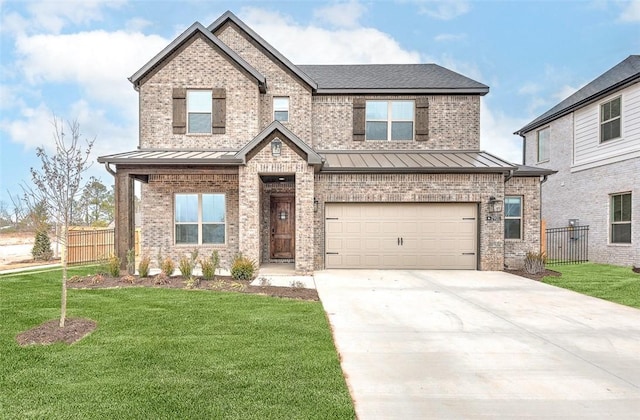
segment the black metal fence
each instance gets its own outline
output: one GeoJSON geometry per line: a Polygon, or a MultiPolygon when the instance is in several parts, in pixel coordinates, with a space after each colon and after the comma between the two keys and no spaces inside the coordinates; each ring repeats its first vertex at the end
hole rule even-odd
{"type": "Polygon", "coordinates": [[[562,264],[574,264],[588,262],[588,240],[589,226],[571,226],[567,227],[546,229],[546,245],[547,265],[562,264]]]}

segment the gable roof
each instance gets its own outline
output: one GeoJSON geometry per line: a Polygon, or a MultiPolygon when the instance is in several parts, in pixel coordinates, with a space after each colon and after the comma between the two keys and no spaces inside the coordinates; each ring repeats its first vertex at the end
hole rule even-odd
{"type": "Polygon", "coordinates": [[[229,21],[234,23],[236,25],[270,54],[293,73],[306,83],[313,89],[317,89],[317,83],[297,66],[292,63],[283,55],[266,41],[252,29],[248,26],[234,14],[231,11],[227,11],[207,27],[208,30],[212,33],[214,33],[229,21]]]}
{"type": "Polygon", "coordinates": [[[195,22],[186,30],[128,79],[134,84],[134,88],[137,88],[142,78],[159,65],[172,53],[190,39],[194,34],[201,34],[223,51],[228,58],[236,63],[254,78],[258,83],[261,89],[264,89],[266,85],[266,78],[246,61],[198,22],[195,22]]]}
{"type": "Polygon", "coordinates": [[[303,152],[307,155],[307,162],[312,165],[322,165],[323,159],[320,155],[286,127],[280,121],[274,121],[263,130],[253,139],[249,142],[240,150],[236,153],[234,157],[244,163],[246,163],[247,154],[257,146],[270,135],[275,132],[279,132],[284,137],[292,142],[303,152]]]}
{"type": "Polygon", "coordinates": [[[551,109],[544,113],[513,134],[522,135],[551,121],[567,114],[591,102],[608,95],[631,84],[636,83],[640,80],[640,55],[631,55],[624,60],[586,85],[551,109]]]}
{"type": "Polygon", "coordinates": [[[489,92],[489,87],[460,74],[435,64],[364,64],[362,65],[302,65],[298,67],[318,82],[318,93],[430,93],[477,94],[484,95],[489,92]]]}

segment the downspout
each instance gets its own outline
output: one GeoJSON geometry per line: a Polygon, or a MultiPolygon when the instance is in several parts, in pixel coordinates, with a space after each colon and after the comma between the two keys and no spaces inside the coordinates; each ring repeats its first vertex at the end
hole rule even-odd
{"type": "Polygon", "coordinates": [[[522,141],[522,164],[525,165],[526,165],[526,137],[520,132],[516,133],[521,137],[522,141]]]}
{"type": "Polygon", "coordinates": [[[507,183],[514,175],[515,170],[514,169],[510,169],[508,174],[505,177],[504,183],[507,183]]]}
{"type": "Polygon", "coordinates": [[[112,176],[116,177],[116,172],[112,169],[111,168],[109,162],[105,162],[104,164],[105,168],[112,176]]]}

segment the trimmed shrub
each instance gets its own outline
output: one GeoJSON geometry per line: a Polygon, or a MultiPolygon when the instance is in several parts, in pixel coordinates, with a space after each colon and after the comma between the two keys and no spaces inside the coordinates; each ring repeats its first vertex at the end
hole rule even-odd
{"type": "Polygon", "coordinates": [[[167,257],[162,261],[161,265],[161,269],[162,273],[164,273],[166,277],[170,277],[173,273],[175,270],[175,264],[171,258],[167,257]]]}
{"type": "Polygon", "coordinates": [[[236,280],[249,280],[253,279],[256,274],[257,270],[257,266],[256,262],[248,258],[243,256],[242,254],[238,254],[234,259],[232,264],[231,273],[232,277],[236,280]]]}
{"type": "Polygon", "coordinates": [[[140,261],[138,269],[139,275],[142,278],[146,278],[149,276],[150,268],[150,257],[146,256],[142,256],[141,260],[140,261]]]}
{"type": "Polygon", "coordinates": [[[544,252],[534,253],[536,252],[528,252],[525,258],[524,270],[530,274],[539,274],[545,271],[546,255],[544,252]]]}
{"type": "Polygon", "coordinates": [[[120,265],[121,261],[119,257],[115,255],[111,255],[108,260],[107,263],[107,273],[112,277],[119,277],[120,273],[120,265]]]}
{"type": "Polygon", "coordinates": [[[220,258],[217,250],[214,250],[209,258],[204,259],[200,261],[202,269],[203,277],[206,280],[214,280],[216,271],[219,267],[220,258]]]}
{"type": "Polygon", "coordinates": [[[51,260],[53,256],[53,252],[51,248],[51,243],[48,235],[46,230],[41,229],[36,232],[34,245],[32,249],[32,255],[34,260],[41,261],[47,261],[51,260]]]}

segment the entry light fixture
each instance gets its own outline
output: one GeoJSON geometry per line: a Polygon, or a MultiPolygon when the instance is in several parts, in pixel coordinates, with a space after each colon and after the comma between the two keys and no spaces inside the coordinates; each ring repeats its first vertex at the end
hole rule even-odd
{"type": "Polygon", "coordinates": [[[314,213],[317,213],[319,208],[319,203],[318,199],[314,197],[313,203],[313,207],[314,213]]]}
{"type": "Polygon", "coordinates": [[[282,220],[286,220],[287,218],[287,212],[285,211],[281,211],[279,214],[279,219],[282,220]]]}
{"type": "Polygon", "coordinates": [[[498,199],[494,196],[490,196],[488,202],[488,211],[489,215],[487,216],[487,220],[500,220],[501,216],[498,214],[502,212],[502,205],[503,201],[498,199]]]}
{"type": "Polygon", "coordinates": [[[276,138],[271,143],[271,148],[272,156],[280,156],[281,154],[282,143],[280,139],[276,138]]]}

